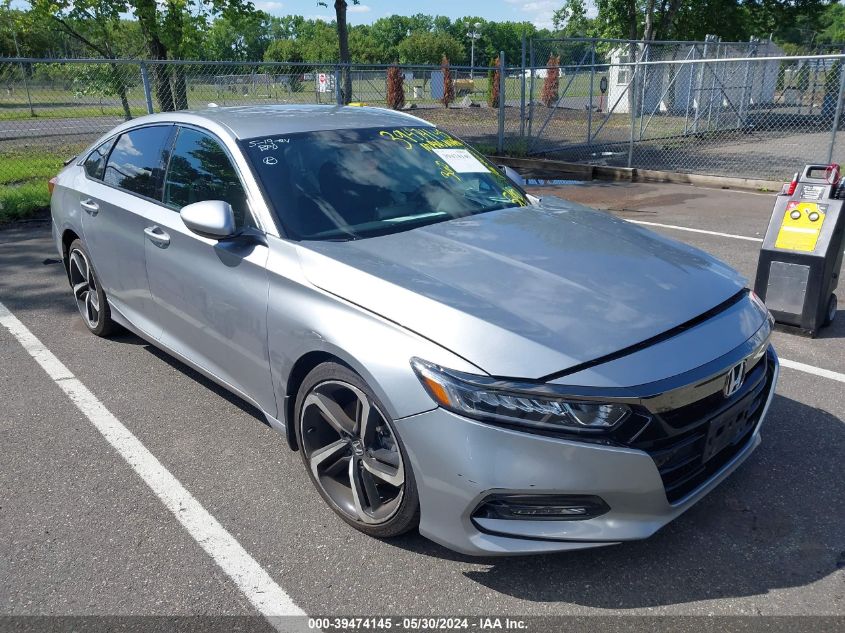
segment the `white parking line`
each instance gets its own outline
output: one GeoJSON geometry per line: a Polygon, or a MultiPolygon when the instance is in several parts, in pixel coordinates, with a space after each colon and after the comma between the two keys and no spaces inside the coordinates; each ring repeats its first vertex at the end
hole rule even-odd
{"type": "Polygon", "coordinates": [[[279,631],[308,631],[306,615],[248,552],[240,544],[182,485],[164,466],[68,369],[33,333],[0,302],[0,322],[36,361],[53,381],[91,422],[109,443],[142,479],[196,541],[234,582],[254,607],[279,631]],[[280,620],[280,616],[300,616],[293,619],[280,620]]]}
{"type": "Polygon", "coordinates": [[[709,235],[762,243],[763,239],[759,238],[706,230],[680,226],[637,220],[628,219],[627,221],[636,224],[670,229],[709,235]]]}
{"type": "Polygon", "coordinates": [[[845,383],[845,374],[790,360],[781,358],[780,360],[781,366],[823,377],[840,382],[845,383]]]}

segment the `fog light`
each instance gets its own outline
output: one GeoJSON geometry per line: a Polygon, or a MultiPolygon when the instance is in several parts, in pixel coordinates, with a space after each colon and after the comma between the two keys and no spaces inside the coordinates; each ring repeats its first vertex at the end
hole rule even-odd
{"type": "Polygon", "coordinates": [[[520,520],[584,520],[594,518],[611,510],[604,500],[597,496],[585,495],[492,495],[484,500],[473,513],[473,518],[520,520]]]}

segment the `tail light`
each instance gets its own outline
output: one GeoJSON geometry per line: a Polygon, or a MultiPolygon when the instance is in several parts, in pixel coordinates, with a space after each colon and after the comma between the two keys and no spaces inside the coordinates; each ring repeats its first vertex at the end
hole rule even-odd
{"type": "Polygon", "coordinates": [[[791,182],[784,185],[781,192],[781,195],[792,196],[795,192],[798,182],[799,175],[796,171],[791,182]]]}
{"type": "Polygon", "coordinates": [[[54,190],[57,178],[55,177],[54,177],[48,180],[48,189],[51,196],[54,190]]]}

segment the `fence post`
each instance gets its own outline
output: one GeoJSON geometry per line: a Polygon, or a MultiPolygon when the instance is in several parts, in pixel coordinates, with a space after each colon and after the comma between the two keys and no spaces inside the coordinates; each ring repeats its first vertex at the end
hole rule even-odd
{"type": "Polygon", "coordinates": [[[595,74],[595,41],[591,41],[590,81],[590,89],[588,109],[587,132],[587,143],[590,144],[592,140],[592,122],[593,102],[593,98],[595,74]]]}
{"type": "MultiPolygon", "coordinates": [[[[642,76],[640,90],[640,106],[638,111],[639,117],[639,127],[638,140],[642,141],[643,131],[643,115],[646,110],[646,94],[648,90],[648,85],[647,85],[649,66],[645,64],[642,68],[642,76]]],[[[643,57],[645,62],[650,61],[650,57],[651,49],[650,42],[646,42],[644,45],[643,57]]]]}
{"type": "Polygon", "coordinates": [[[532,134],[533,121],[534,103],[533,99],[535,87],[535,61],[534,40],[532,37],[530,48],[530,77],[529,84],[528,107],[529,111],[528,116],[528,137],[531,138],[532,134]]]}
{"type": "Polygon", "coordinates": [[[336,101],[336,105],[343,105],[344,102],[341,85],[341,72],[340,65],[336,65],[334,68],[334,81],[336,101]]]}
{"type": "Polygon", "coordinates": [[[639,57],[636,50],[636,43],[632,42],[628,45],[634,50],[634,57],[635,61],[633,67],[629,67],[631,71],[629,88],[630,96],[629,100],[630,118],[630,128],[627,167],[631,169],[633,160],[633,147],[635,138],[635,134],[637,107],[637,90],[639,63],[639,57]]]}
{"type": "Polygon", "coordinates": [[[153,114],[153,103],[148,71],[146,64],[142,61],[140,64],[140,68],[143,90],[148,114],[153,114]]]}
{"type": "Polygon", "coordinates": [[[840,59],[839,70],[840,77],[839,88],[837,98],[837,102],[831,132],[831,137],[827,155],[827,163],[831,163],[832,161],[834,146],[842,110],[843,96],[845,96],[845,69],[840,59]]]}
{"type": "Polygon", "coordinates": [[[526,54],[526,38],[524,32],[521,39],[521,56],[520,79],[520,138],[524,138],[525,134],[525,92],[526,84],[525,80],[526,54]]]}
{"type": "Polygon", "coordinates": [[[498,131],[497,154],[503,153],[504,141],[505,104],[506,96],[505,92],[506,86],[506,76],[505,55],[504,51],[500,51],[499,60],[499,92],[498,115],[498,131]]]}
{"type": "MultiPolygon", "coordinates": [[[[746,62],[743,85],[743,92],[740,103],[740,127],[746,127],[750,102],[752,98],[752,89],[753,79],[751,73],[751,59],[746,62]]],[[[756,51],[758,39],[752,36],[749,41],[748,58],[756,57],[756,51]]]]}

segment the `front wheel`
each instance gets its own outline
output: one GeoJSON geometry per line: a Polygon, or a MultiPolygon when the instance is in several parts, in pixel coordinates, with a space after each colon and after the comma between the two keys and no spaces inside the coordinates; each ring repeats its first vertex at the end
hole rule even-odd
{"type": "Polygon", "coordinates": [[[824,322],[822,326],[827,326],[831,324],[834,320],[837,312],[837,298],[835,294],[831,294],[828,304],[824,322]]]}
{"type": "Polygon", "coordinates": [[[81,240],[77,239],[72,242],[68,251],[68,275],[74,297],[79,311],[87,328],[96,335],[104,337],[109,335],[114,330],[115,324],[111,318],[109,306],[88,254],[81,240]]]}
{"type": "Polygon", "coordinates": [[[360,531],[375,537],[389,537],[399,535],[415,528],[419,521],[419,502],[414,478],[403,446],[383,408],[361,377],[347,367],[328,361],[316,367],[305,379],[298,393],[295,410],[296,432],[302,458],[312,482],[328,505],[345,521],[360,531]]]}

